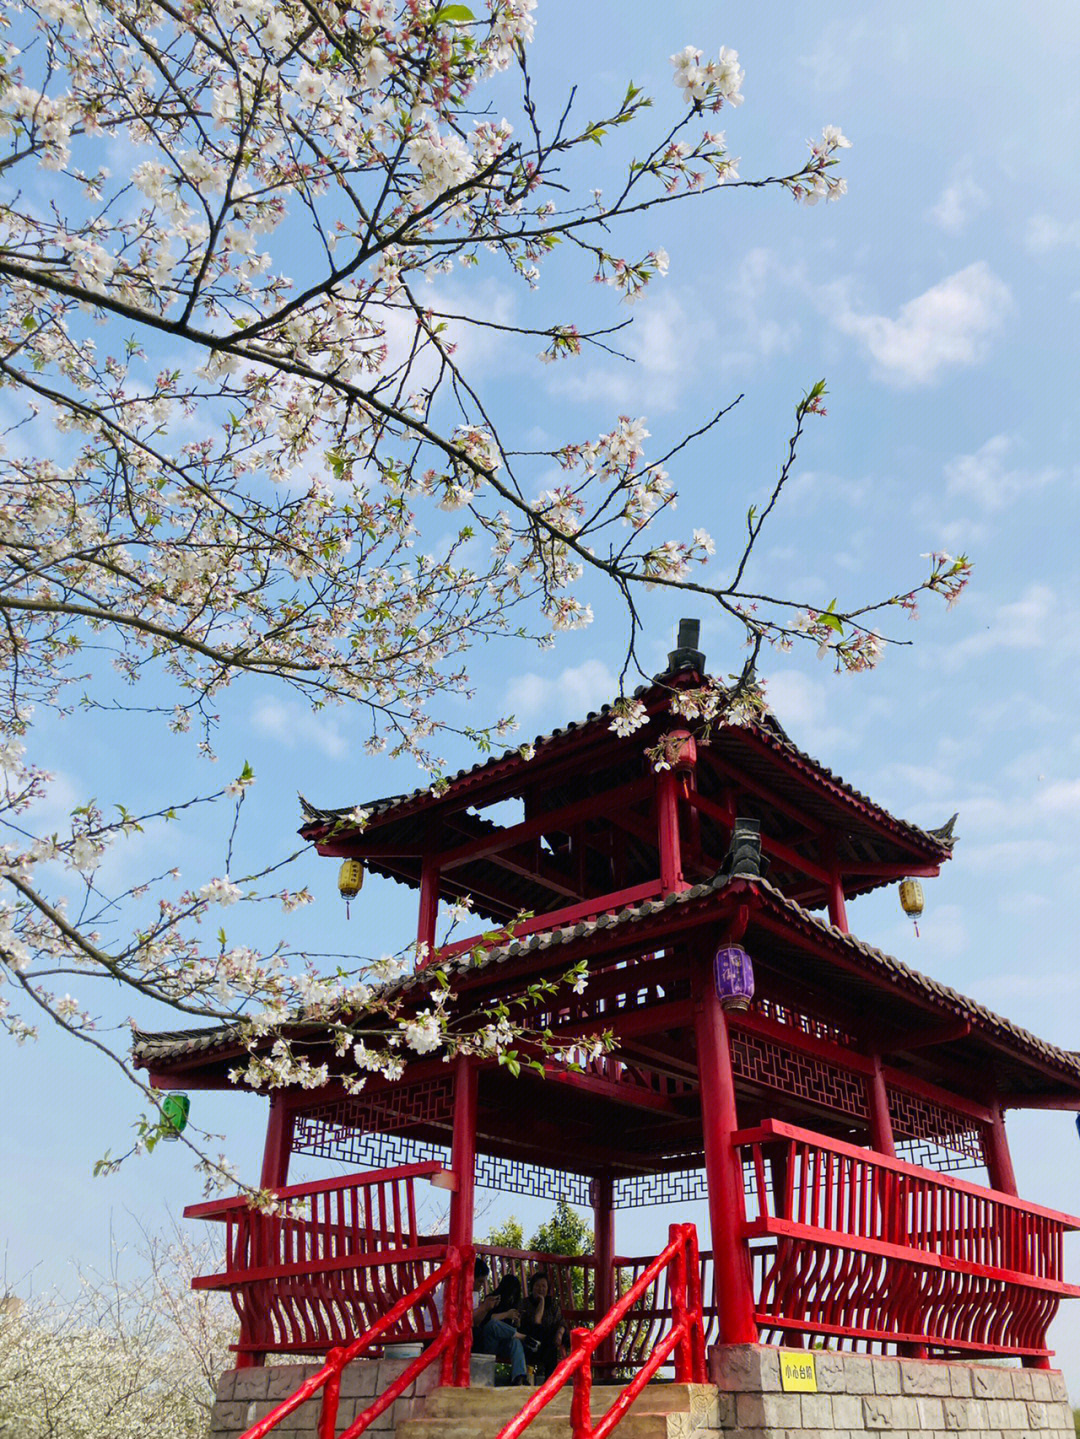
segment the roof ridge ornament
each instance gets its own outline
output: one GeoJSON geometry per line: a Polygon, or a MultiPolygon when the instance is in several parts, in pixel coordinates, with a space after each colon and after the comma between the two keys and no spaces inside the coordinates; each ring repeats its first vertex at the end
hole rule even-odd
{"type": "Polygon", "coordinates": [[[706,658],[703,652],[699,649],[700,637],[700,620],[696,618],[682,618],[679,622],[675,648],[669,652],[667,670],[656,679],[663,679],[687,671],[693,670],[704,676],[705,672],[706,658]]]}

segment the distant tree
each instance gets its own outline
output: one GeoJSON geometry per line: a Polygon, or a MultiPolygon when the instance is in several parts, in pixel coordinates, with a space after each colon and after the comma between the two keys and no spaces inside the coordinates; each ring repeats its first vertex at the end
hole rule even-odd
{"type": "Polygon", "coordinates": [[[496,1247],[524,1250],[524,1233],[522,1225],[512,1214],[508,1219],[501,1224],[493,1226],[489,1229],[486,1239],[486,1243],[496,1247]]]}
{"type": "Polygon", "coordinates": [[[593,1226],[582,1218],[563,1197],[557,1201],[553,1217],[541,1224],[530,1240],[528,1248],[541,1253],[575,1256],[591,1253],[593,1249],[593,1226]]]}

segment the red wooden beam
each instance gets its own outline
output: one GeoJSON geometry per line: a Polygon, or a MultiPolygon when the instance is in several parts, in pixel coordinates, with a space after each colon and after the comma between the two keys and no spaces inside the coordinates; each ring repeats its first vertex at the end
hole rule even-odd
{"type": "MultiPolygon", "coordinates": [[[[723,778],[732,782],[740,789],[755,795],[812,834],[821,836],[825,831],[825,825],[787,799],[728,761],[709,746],[701,745],[699,755],[723,778]]],[[[805,783],[804,777],[799,777],[805,783]]]]}
{"type": "Polygon", "coordinates": [[[503,930],[504,937],[486,940],[482,935],[475,935],[443,947],[436,954],[440,963],[466,951],[477,948],[485,949],[496,947],[539,931],[551,930],[658,896],[662,890],[658,879],[610,895],[598,896],[567,908],[545,912],[514,926],[513,934],[503,930]]]}
{"type": "Polygon", "coordinates": [[[685,1117],[684,1110],[668,1096],[662,1095],[639,1084],[612,1080],[588,1072],[578,1073],[557,1068],[554,1064],[546,1064],[545,1075],[548,1084],[594,1095],[631,1108],[653,1110],[679,1117],[685,1117]]]}
{"type": "Polygon", "coordinates": [[[845,877],[858,878],[893,878],[897,879],[910,878],[931,878],[940,876],[940,864],[904,864],[899,861],[892,863],[864,863],[841,861],[841,867],[845,877]]]}
{"type": "MultiPolygon", "coordinates": [[[[767,834],[761,834],[762,851],[784,865],[810,877],[826,886],[830,885],[832,876],[829,870],[767,834]]],[[[691,791],[687,797],[690,804],[712,819],[730,829],[737,817],[734,807],[729,809],[708,798],[699,791],[691,791]]]]}
{"type": "Polygon", "coordinates": [[[631,804],[652,790],[652,782],[646,778],[620,786],[615,790],[581,800],[557,810],[546,813],[445,851],[440,856],[440,866],[445,871],[465,862],[514,847],[526,841],[556,831],[568,832],[578,821],[593,818],[605,818],[608,809],[631,804]]]}
{"type": "Polygon", "coordinates": [[[973,1030],[969,1021],[959,1019],[938,1026],[890,1037],[888,1043],[889,1049],[894,1052],[910,1052],[918,1049],[951,1043],[969,1036],[973,1030]]]}

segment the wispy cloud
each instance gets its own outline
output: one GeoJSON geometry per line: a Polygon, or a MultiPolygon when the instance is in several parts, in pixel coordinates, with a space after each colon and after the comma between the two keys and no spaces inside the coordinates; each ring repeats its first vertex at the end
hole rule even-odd
{"type": "Polygon", "coordinates": [[[1025,235],[1025,246],[1031,254],[1045,254],[1057,249],[1080,246],[1080,220],[1062,221],[1044,212],[1029,217],[1025,235]]]}
{"type": "Polygon", "coordinates": [[[330,758],[340,758],[346,753],[347,744],[334,722],[313,713],[298,702],[264,699],[255,706],[252,715],[252,724],[257,731],[291,748],[301,744],[313,744],[330,758]]]}
{"type": "Polygon", "coordinates": [[[578,666],[564,668],[560,672],[544,675],[529,671],[510,680],[507,692],[507,706],[519,721],[534,720],[556,709],[561,718],[580,717],[588,711],[614,699],[618,692],[618,678],[603,661],[591,659],[578,666]]]}
{"type": "Polygon", "coordinates": [[[977,262],[955,273],[902,306],[896,317],[860,312],[850,301],[848,283],[841,283],[831,288],[832,318],[837,329],[859,341],[875,363],[879,378],[904,387],[932,383],[945,368],[978,363],[985,355],[991,337],[1012,305],[1009,287],[983,262],[977,262]]]}
{"type": "Polygon", "coordinates": [[[959,235],[973,216],[987,207],[988,196],[973,178],[970,162],[965,162],[954,170],[952,179],[942,192],[937,202],[928,212],[930,219],[949,235],[959,235]]]}
{"type": "Polygon", "coordinates": [[[649,413],[672,410],[681,402],[698,358],[715,344],[717,327],[707,311],[670,289],[643,298],[634,309],[632,326],[614,339],[616,344],[625,339],[622,347],[628,359],[595,364],[584,361],[562,361],[550,374],[549,385],[550,393],[579,402],[601,401],[625,409],[643,409],[647,403],[649,413]]]}
{"type": "Polygon", "coordinates": [[[1062,471],[1050,466],[1037,470],[1007,467],[1006,459],[1016,442],[1009,436],[1000,434],[991,438],[973,454],[959,455],[945,466],[946,487],[950,494],[973,500],[989,511],[1002,509],[1014,501],[1048,485],[1060,477],[1062,471]]]}
{"type": "Polygon", "coordinates": [[[966,659],[1000,650],[1032,650],[1046,646],[1052,633],[1059,637],[1057,643],[1061,644],[1061,636],[1076,632],[1059,596],[1045,583],[1032,583],[1019,598],[1000,605],[996,608],[984,630],[969,636],[950,647],[944,654],[944,662],[949,668],[966,659]]]}

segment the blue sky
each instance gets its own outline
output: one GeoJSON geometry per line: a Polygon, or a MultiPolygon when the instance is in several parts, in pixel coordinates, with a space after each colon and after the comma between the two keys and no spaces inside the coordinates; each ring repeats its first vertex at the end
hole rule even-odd
{"type": "MultiPolygon", "coordinates": [[[[828,418],[810,429],[796,480],[763,539],[753,583],[816,603],[879,596],[916,578],[927,550],[968,551],[976,566],[970,588],[953,612],[927,602],[917,624],[898,619],[886,632],[904,641],[873,674],[841,679],[808,656],[766,655],[762,665],[774,710],[797,743],[899,815],[932,826],[959,810],[956,857],[927,889],[919,939],[890,891],[849,907],[854,932],[1060,1045],[1080,1049],[1080,825],[1077,340],[1080,311],[1079,19],[1071,4],[969,8],[936,4],[834,4],[822,13],[794,6],[540,2],[532,67],[552,112],[567,85],[578,82],[580,113],[591,118],[635,80],[658,98],[656,122],[679,105],[666,57],[688,44],[738,49],[746,104],[720,117],[744,178],[794,169],[823,124],[838,124],[854,144],[842,157],[850,192],[840,203],[802,211],[786,195],[732,191],[644,218],[635,238],[669,250],[671,270],[633,310],[628,362],[606,358],[547,368],[508,343],[472,339],[472,362],[500,416],[517,426],[524,446],[600,433],[621,413],[647,417],[652,455],[742,391],[738,410],[675,465],[680,526],[705,525],[717,539],[716,576],[736,549],[746,507],[766,494],[782,453],[795,400],[821,375],[829,382],[828,418]]],[[[122,1238],[199,1196],[185,1156],[173,1145],[106,1181],[89,1178],[94,1158],[126,1146],[133,1103],[121,1079],[67,1041],[46,1034],[36,1046],[2,1054],[6,1114],[0,1163],[8,1280],[62,1281],[69,1259],[104,1263],[111,1225],[122,1238]]],[[[348,712],[314,715],[267,690],[240,687],[228,698],[213,775],[139,720],[104,729],[76,718],[45,730],[64,796],[136,800],[156,794],[163,762],[177,767],[170,798],[227,779],[249,758],[260,777],[249,799],[248,858],[285,848],[298,820],[296,790],[320,804],[351,803],[420,783],[415,769],[362,756],[348,712]]],[[[612,597],[594,591],[595,626],[562,638],[552,653],[494,644],[476,654],[473,717],[514,709],[528,738],[613,697],[625,627],[612,597]]],[[[293,942],[376,955],[408,940],[412,896],[370,880],[346,925],[331,863],[307,859],[301,867],[318,900],[291,924],[293,942]]],[[[1070,1211],[1080,1211],[1080,1147],[1070,1114],[1012,1114],[1007,1123],[1022,1195],[1070,1211]]],[[[487,311],[518,319],[625,318],[609,290],[583,285],[560,259],[534,297],[494,270],[475,278],[487,311]]],[[[196,885],[220,871],[214,834],[160,827],[124,856],[132,866],[176,862],[196,885]]],[[[260,1100],[196,1095],[197,1115],[227,1136],[223,1148],[254,1178],[265,1110],[260,1100]]],[[[684,605],[653,597],[646,606],[645,668],[658,667],[684,605]]],[[[699,608],[710,668],[722,674],[742,663],[738,636],[699,608]]],[[[1080,1315],[1064,1315],[1054,1334],[1074,1395],[1080,1397],[1080,1315]]],[[[644,1253],[652,1210],[622,1231],[644,1253]]],[[[1072,1248],[1070,1279],[1080,1283],[1080,1247],[1072,1248]]],[[[453,766],[471,757],[447,748],[453,766]]]]}

